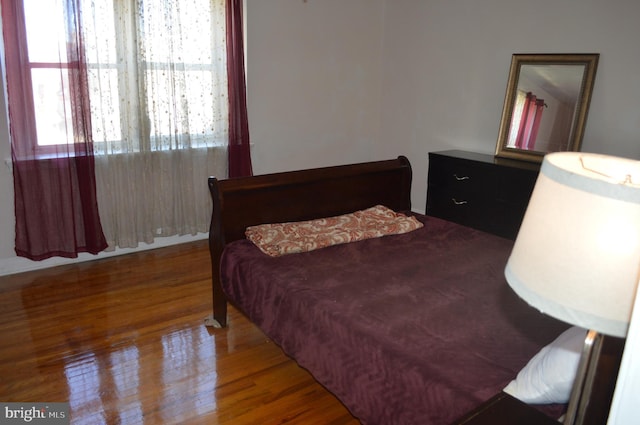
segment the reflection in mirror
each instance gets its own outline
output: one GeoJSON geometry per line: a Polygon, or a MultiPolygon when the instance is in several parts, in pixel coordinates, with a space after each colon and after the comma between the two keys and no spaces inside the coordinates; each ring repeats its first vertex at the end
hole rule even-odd
{"type": "Polygon", "coordinates": [[[551,55],[513,55],[509,79],[496,151],[496,156],[536,161],[540,161],[545,153],[559,151],[579,150],[594,79],[598,55],[551,55]]]}
{"type": "Polygon", "coordinates": [[[568,150],[568,143],[571,133],[571,123],[575,113],[584,72],[584,65],[523,65],[521,68],[512,117],[507,147],[546,152],[568,150]]]}

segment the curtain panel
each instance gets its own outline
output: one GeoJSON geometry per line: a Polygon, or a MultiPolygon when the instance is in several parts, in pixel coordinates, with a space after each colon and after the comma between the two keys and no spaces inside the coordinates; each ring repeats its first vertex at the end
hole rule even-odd
{"type": "Polygon", "coordinates": [[[542,116],[544,105],[544,99],[538,99],[537,96],[530,92],[527,92],[524,102],[522,113],[520,120],[519,128],[516,139],[516,147],[528,150],[534,150],[542,116]]]}
{"type": "Polygon", "coordinates": [[[243,35],[242,29],[243,21],[243,15],[242,0],[226,0],[227,55],[227,60],[229,95],[229,177],[240,177],[252,175],[252,166],[250,152],[250,143],[246,97],[246,90],[244,60],[243,35]]]}
{"type": "MultiPolygon", "coordinates": [[[[98,253],[107,246],[98,215],[90,118],[86,113],[88,100],[87,87],[87,72],[84,56],[83,38],[78,31],[81,17],[77,2],[69,0],[61,23],[70,37],[54,41],[60,48],[51,53],[58,57],[49,62],[40,64],[39,73],[51,75],[63,84],[67,83],[68,100],[66,113],[68,126],[62,129],[63,137],[72,142],[38,151],[39,139],[43,146],[49,142],[47,133],[38,134],[35,118],[34,89],[31,79],[22,77],[31,74],[33,68],[28,58],[27,37],[24,24],[25,18],[22,0],[2,0],[3,33],[5,44],[5,60],[10,123],[15,202],[15,250],[17,255],[34,260],[42,260],[53,256],[76,257],[81,252],[98,253]]],[[[54,32],[49,36],[56,38],[54,32]]]]}

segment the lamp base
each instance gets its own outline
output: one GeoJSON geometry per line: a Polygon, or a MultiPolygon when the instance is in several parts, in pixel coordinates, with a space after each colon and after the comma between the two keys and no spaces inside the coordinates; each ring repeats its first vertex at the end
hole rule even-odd
{"type": "Polygon", "coordinates": [[[568,409],[565,418],[564,425],[600,425],[605,424],[607,420],[619,369],[625,340],[621,338],[604,335],[590,329],[587,334],[570,399],[568,409]]]}

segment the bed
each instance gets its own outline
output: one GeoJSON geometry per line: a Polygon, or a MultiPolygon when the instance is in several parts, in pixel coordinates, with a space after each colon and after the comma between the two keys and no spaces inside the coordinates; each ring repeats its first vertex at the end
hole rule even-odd
{"type": "MultiPolygon", "coordinates": [[[[410,162],[402,156],[396,159],[223,180],[209,178],[213,207],[209,240],[212,264],[213,314],[210,325],[226,327],[227,302],[233,303],[272,340],[338,398],[363,424],[449,424],[501,391],[540,349],[566,330],[567,326],[530,308],[513,293],[505,281],[503,272],[513,241],[433,217],[412,213],[410,199],[412,174],[410,162]],[[295,223],[350,214],[381,205],[421,224],[416,230],[279,256],[268,255],[246,237],[246,229],[271,223],[295,223]]],[[[548,414],[557,415],[561,406],[551,405],[548,414]]]]}

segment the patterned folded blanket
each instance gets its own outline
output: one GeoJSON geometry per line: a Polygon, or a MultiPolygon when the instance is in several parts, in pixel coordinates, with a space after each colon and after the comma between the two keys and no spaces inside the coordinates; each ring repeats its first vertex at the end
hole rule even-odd
{"type": "Polygon", "coordinates": [[[380,205],[363,210],[338,216],[299,222],[271,223],[248,227],[245,232],[246,237],[251,241],[263,252],[274,257],[283,255],[310,251],[334,245],[346,243],[388,235],[406,233],[420,228],[424,225],[414,217],[409,217],[380,205]]]}

